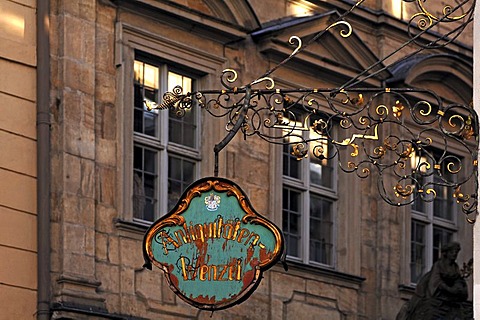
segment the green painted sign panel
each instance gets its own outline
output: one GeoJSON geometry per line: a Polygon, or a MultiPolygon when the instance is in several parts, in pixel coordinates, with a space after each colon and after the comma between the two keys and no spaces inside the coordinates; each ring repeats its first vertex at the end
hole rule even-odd
{"type": "Polygon", "coordinates": [[[240,188],[232,182],[222,178],[204,178],[191,185],[185,192],[175,208],[166,216],[155,222],[146,233],[144,241],[144,254],[147,264],[153,263],[163,270],[173,290],[183,299],[197,308],[212,310],[224,309],[244,300],[255,290],[261,280],[261,273],[279,260],[283,250],[283,237],[279,228],[262,216],[255,212],[246,196],[240,188]]]}

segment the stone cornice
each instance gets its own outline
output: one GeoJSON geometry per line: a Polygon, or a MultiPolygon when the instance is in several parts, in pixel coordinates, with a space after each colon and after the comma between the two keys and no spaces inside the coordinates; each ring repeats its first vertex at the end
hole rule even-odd
{"type": "Polygon", "coordinates": [[[114,0],[113,2],[121,9],[134,12],[137,14],[141,14],[151,19],[172,25],[190,32],[224,44],[241,40],[247,37],[247,33],[249,30],[242,26],[231,22],[225,21],[207,14],[196,11],[184,6],[179,5],[173,2],[169,1],[133,0],[114,0]]]}

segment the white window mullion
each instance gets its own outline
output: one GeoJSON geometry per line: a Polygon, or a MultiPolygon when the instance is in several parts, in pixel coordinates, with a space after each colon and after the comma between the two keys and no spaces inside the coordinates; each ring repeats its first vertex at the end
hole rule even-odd
{"type": "MultiPolygon", "coordinates": [[[[193,99],[192,106],[195,110],[195,118],[194,120],[196,124],[196,133],[194,137],[195,141],[194,145],[197,152],[198,158],[201,158],[201,154],[199,151],[201,147],[202,125],[202,113],[196,100],[197,99],[193,99]]],[[[199,164],[198,161],[194,168],[195,179],[201,176],[201,169],[199,164]]],[[[192,88],[192,92],[196,90],[198,85],[198,81],[194,81],[193,84],[192,88]]]]}
{"type": "MultiPolygon", "coordinates": [[[[338,202],[334,200],[332,207],[333,213],[332,220],[333,224],[332,229],[333,227],[332,234],[332,238],[333,236],[332,242],[333,246],[332,251],[331,263],[334,268],[337,266],[337,256],[336,252],[337,244],[337,228],[338,224],[337,217],[338,215],[336,214],[338,209],[338,202]]],[[[337,177],[336,175],[335,173],[335,177],[337,177]]]]}
{"type": "Polygon", "coordinates": [[[167,208],[168,202],[164,200],[168,198],[168,154],[165,148],[164,150],[160,151],[158,156],[159,160],[158,159],[159,171],[159,175],[157,183],[158,196],[159,202],[157,207],[158,207],[159,212],[156,212],[157,218],[162,215],[167,214],[168,206],[167,208]]]}
{"type": "MultiPolygon", "coordinates": [[[[303,192],[303,202],[302,219],[303,223],[302,234],[302,245],[303,249],[302,251],[303,255],[302,258],[304,263],[308,264],[310,259],[310,190],[310,158],[304,158],[301,162],[301,167],[303,187],[308,191],[303,192]]],[[[308,132],[303,132],[303,137],[308,139],[308,132]]]]}
{"type": "MultiPolygon", "coordinates": [[[[202,133],[202,113],[200,109],[199,105],[196,99],[192,99],[192,106],[195,110],[195,121],[197,125],[196,129],[195,142],[195,147],[197,151],[200,150],[202,133]]],[[[200,89],[197,89],[199,84],[197,83],[200,81],[195,81],[192,88],[192,92],[193,92],[200,89]]],[[[198,165],[197,167],[196,173],[198,177],[200,174],[200,170],[198,165]]]]}
{"type": "Polygon", "coordinates": [[[431,222],[425,225],[425,229],[426,244],[425,249],[425,257],[426,261],[425,262],[426,270],[429,270],[433,264],[433,225],[431,222]]]}
{"type": "MultiPolygon", "coordinates": [[[[430,269],[433,264],[433,225],[434,213],[433,215],[434,206],[433,202],[427,202],[425,206],[426,207],[426,211],[428,223],[425,228],[426,244],[426,250],[425,254],[426,262],[426,270],[430,270],[430,269]]],[[[433,181],[433,177],[431,175],[428,179],[429,183],[433,181]]]]}
{"type": "Polygon", "coordinates": [[[303,206],[302,211],[302,231],[301,235],[302,237],[301,241],[303,250],[302,251],[302,261],[308,265],[310,258],[309,248],[310,250],[310,244],[309,246],[310,238],[309,232],[310,228],[310,195],[308,191],[302,193],[303,206]]]}

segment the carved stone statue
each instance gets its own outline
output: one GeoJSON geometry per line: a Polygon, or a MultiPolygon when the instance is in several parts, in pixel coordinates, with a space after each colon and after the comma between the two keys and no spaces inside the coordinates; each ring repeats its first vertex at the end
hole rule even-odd
{"type": "Polygon", "coordinates": [[[468,291],[466,282],[460,271],[459,267],[455,261],[460,250],[460,244],[456,242],[452,242],[442,248],[442,257],[435,263],[430,271],[421,277],[417,285],[415,294],[410,301],[405,304],[397,315],[396,320],[468,320],[473,319],[471,312],[471,304],[467,303],[468,291]]]}

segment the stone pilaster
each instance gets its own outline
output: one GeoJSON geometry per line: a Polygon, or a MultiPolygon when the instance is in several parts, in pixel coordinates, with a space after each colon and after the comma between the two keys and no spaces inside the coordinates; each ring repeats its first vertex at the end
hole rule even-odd
{"type": "Polygon", "coordinates": [[[83,0],[81,1],[58,1],[52,6],[53,20],[53,30],[58,30],[58,36],[52,42],[52,57],[58,67],[53,69],[53,87],[56,91],[57,105],[54,111],[55,120],[52,129],[53,173],[53,186],[54,198],[52,230],[55,234],[52,245],[53,252],[52,259],[54,286],[53,294],[55,302],[85,305],[100,309],[104,307],[104,299],[98,295],[97,290],[101,283],[95,277],[95,205],[97,176],[95,163],[96,159],[95,132],[95,76],[96,0],[83,0]]]}

